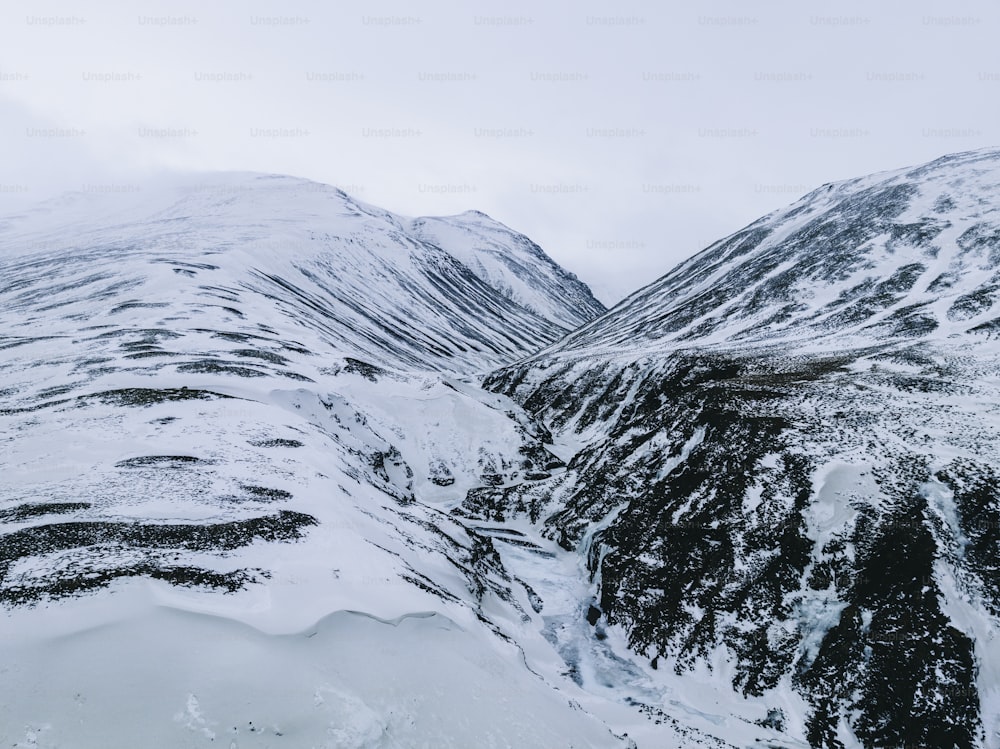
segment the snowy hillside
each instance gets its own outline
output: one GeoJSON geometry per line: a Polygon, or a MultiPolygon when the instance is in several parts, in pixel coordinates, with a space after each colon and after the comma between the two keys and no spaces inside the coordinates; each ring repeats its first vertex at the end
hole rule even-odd
{"type": "MultiPolygon", "coordinates": [[[[544,263],[542,289],[564,280],[558,294],[533,293],[531,311],[509,293],[526,275],[503,282],[493,266],[500,228],[482,216],[475,221],[489,238],[490,274],[466,265],[476,253],[463,246],[460,258],[407,232],[408,221],[357,203],[333,188],[281,177],[224,175],[194,184],[157,184],[134,196],[70,196],[2,223],[0,249],[0,744],[19,747],[252,746],[328,747],[627,746],[581,704],[588,696],[546,662],[536,593],[502,566],[494,545],[495,529],[451,514],[471,488],[547,476],[563,464],[541,444],[548,436],[509,400],[455,378],[525,354],[563,333],[562,324],[597,306],[583,285],[544,263]]],[[[527,246],[505,228],[514,258],[527,246]]],[[[522,554],[548,554],[525,541],[522,554]]]]}
{"type": "Polygon", "coordinates": [[[931,335],[937,340],[968,331],[995,334],[996,302],[1000,296],[1000,210],[998,203],[1000,151],[985,150],[947,156],[923,166],[825,185],[711,246],[616,306],[613,312],[579,329],[555,348],[563,355],[596,351],[601,347],[624,351],[715,344],[726,346],[771,343],[802,349],[822,350],[931,335]]]}
{"type": "Polygon", "coordinates": [[[20,747],[608,747],[815,748],[1000,747],[1000,152],[980,151],[821,188],[710,247],[605,314],[586,288],[526,238],[476,212],[445,218],[406,219],[355,201],[334,188],[285,177],[239,174],[155,182],[132,195],[72,195],[0,222],[0,744],[20,747]]]}
{"type": "MultiPolygon", "coordinates": [[[[296,330],[313,330],[325,345],[399,367],[460,372],[483,371],[534,351],[604,310],[584,285],[562,270],[528,240],[485,216],[410,220],[356,201],[334,187],[288,177],[250,174],[220,174],[159,179],[126,194],[75,193],[0,222],[0,256],[7,285],[6,311],[25,325],[44,312],[48,332],[68,334],[88,325],[115,324],[121,311],[128,326],[168,324],[168,328],[195,329],[204,315],[222,313],[227,328],[269,337],[266,327],[280,314],[296,330]],[[428,223],[460,234],[438,244],[425,241],[415,226],[428,223]],[[253,314],[260,304],[267,304],[266,320],[253,314]]],[[[4,334],[21,334],[14,322],[4,334]]]]}
{"type": "Polygon", "coordinates": [[[414,219],[409,230],[423,240],[441,247],[457,258],[479,277],[522,306],[573,330],[606,310],[594,299],[588,288],[550,259],[534,242],[498,223],[479,211],[470,211],[457,217],[414,219]]]}
{"type": "Polygon", "coordinates": [[[486,379],[486,387],[514,398],[568,446],[568,470],[543,483],[472,491],[464,507],[471,517],[534,518],[545,536],[586,559],[594,590],[593,631],[619,638],[645,657],[642,674],[647,703],[659,706],[684,693],[690,724],[723,739],[740,721],[774,730],[764,745],[786,747],[1000,747],[1000,565],[1000,296],[1000,151],[978,151],[940,159],[924,166],[826,186],[715,244],[557,344],[486,379]]]}

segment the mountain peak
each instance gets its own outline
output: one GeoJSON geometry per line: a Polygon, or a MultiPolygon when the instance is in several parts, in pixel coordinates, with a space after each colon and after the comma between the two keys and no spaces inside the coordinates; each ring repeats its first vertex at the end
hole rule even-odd
{"type": "MultiPolygon", "coordinates": [[[[95,272],[134,274],[135,295],[150,310],[158,304],[204,307],[196,298],[210,296],[228,300],[226,307],[237,310],[247,291],[276,297],[287,315],[320,331],[332,349],[381,358],[382,363],[409,368],[438,367],[462,372],[481,371],[523,357],[604,310],[586,286],[560,268],[528,239],[480,214],[468,213],[456,218],[409,219],[354,199],[336,187],[285,175],[233,172],[165,175],[131,186],[127,192],[80,192],[67,195],[0,222],[0,257],[39,254],[50,258],[87,256],[95,272]],[[418,227],[427,221],[438,228],[432,242],[418,227]],[[171,277],[149,271],[166,265],[180,274],[171,277]]],[[[150,326],[159,326],[162,315],[151,314],[150,326]]],[[[100,316],[96,306],[87,315],[100,316]]]]}
{"type": "Polygon", "coordinates": [[[1000,327],[1000,150],[983,149],[944,157],[927,164],[825,185],[712,245],[622,302],[609,314],[590,323],[561,344],[565,350],[598,347],[627,349],[639,342],[663,347],[697,345],[738,346],[793,343],[803,350],[847,344],[861,346],[883,341],[996,332],[1000,327]]]}

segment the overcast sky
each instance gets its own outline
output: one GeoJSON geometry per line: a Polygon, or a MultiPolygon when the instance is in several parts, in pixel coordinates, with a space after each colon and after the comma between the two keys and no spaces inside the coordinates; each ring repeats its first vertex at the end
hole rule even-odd
{"type": "Polygon", "coordinates": [[[4,214],[63,190],[138,186],[148,173],[163,169],[251,170],[291,174],[337,185],[364,200],[405,215],[441,215],[477,208],[534,238],[555,259],[587,282],[610,305],[710,243],[825,182],[926,161],[946,153],[1000,144],[1000,5],[990,2],[810,2],[508,2],[190,1],[162,2],[5,0],[0,9],[0,208],[4,214]]]}

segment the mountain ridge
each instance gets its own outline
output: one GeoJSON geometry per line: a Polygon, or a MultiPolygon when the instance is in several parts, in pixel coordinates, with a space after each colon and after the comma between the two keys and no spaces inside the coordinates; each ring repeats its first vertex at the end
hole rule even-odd
{"type": "MultiPolygon", "coordinates": [[[[718,242],[557,343],[488,376],[483,387],[512,397],[560,440],[578,446],[565,471],[542,485],[474,490],[464,505],[469,515],[500,521],[527,512],[547,538],[586,558],[594,599],[590,624],[620,634],[645,661],[645,678],[665,693],[711,683],[717,688],[692,708],[770,726],[774,746],[848,747],[919,746],[1000,747],[1000,705],[996,700],[996,559],[1000,552],[996,526],[1000,387],[997,280],[1000,275],[1000,152],[989,149],[823,187],[718,242]]],[[[692,723],[721,738],[725,733],[699,718],[692,723]]]]}
{"type": "MultiPolygon", "coordinates": [[[[449,249],[447,240],[431,244],[412,232],[414,221],[357,201],[336,188],[295,178],[240,173],[201,178],[195,185],[168,180],[141,194],[66,196],[7,221],[0,229],[2,255],[33,256],[36,262],[58,263],[67,252],[90,251],[92,264],[112,254],[124,257],[157,249],[160,263],[179,262],[173,272],[192,280],[185,293],[232,300],[245,290],[278,298],[288,314],[323,331],[329,343],[360,355],[373,354],[389,365],[483,371],[555,339],[603,307],[579,280],[566,274],[528,239],[489,219],[461,220],[462,247],[449,249]],[[380,306],[373,305],[369,289],[381,289],[380,306]],[[222,269],[224,283],[212,281],[222,263],[234,266],[222,269]],[[508,257],[496,263],[497,248],[506,248],[508,257]],[[532,295],[525,290],[532,283],[542,290],[532,295]],[[43,228],[54,220],[62,229],[43,228]],[[521,258],[526,251],[535,266],[521,258]]],[[[149,291],[154,294],[170,285],[161,277],[149,291]]],[[[427,219],[447,228],[449,218],[427,219]]]]}
{"type": "Polygon", "coordinates": [[[146,743],[207,747],[220,739],[261,748],[286,739],[309,746],[366,747],[504,745],[618,747],[1000,747],[1000,643],[999,344],[994,335],[1000,152],[982,151],[820,188],[719,242],[563,338],[573,318],[598,312],[572,274],[548,264],[532,241],[477,212],[411,220],[292,178],[229,175],[183,199],[129,195],[109,213],[94,208],[108,196],[79,196],[1,224],[0,445],[0,649],[13,677],[0,692],[0,738],[14,745],[146,743]]]}
{"type": "MultiPolygon", "coordinates": [[[[407,233],[408,219],[356,203],[334,188],[281,177],[225,175],[186,190],[169,185],[153,194],[71,196],[5,222],[0,232],[0,656],[6,676],[0,685],[0,742],[16,746],[238,746],[394,747],[420,745],[463,748],[482,741],[544,747],[568,740],[582,746],[626,749],[629,743],[578,702],[588,696],[548,667],[530,586],[501,565],[493,538],[520,539],[451,514],[470,488],[548,476],[563,464],[545,448],[546,432],[509,400],[473,386],[472,374],[535,349],[564,330],[558,321],[582,313],[566,300],[589,292],[578,281],[531,312],[510,290],[484,280],[445,249],[407,233]]],[[[518,234],[487,225],[510,239],[512,255],[525,251],[518,234]]],[[[530,554],[548,553],[524,539],[530,554]]]]}
{"type": "Polygon", "coordinates": [[[763,344],[769,340],[785,345],[798,341],[831,338],[831,346],[866,345],[880,336],[865,332],[864,326],[882,322],[904,339],[908,329],[926,325],[957,330],[963,321],[980,314],[978,299],[995,298],[996,277],[942,295],[959,303],[954,310],[934,310],[933,317],[925,317],[920,290],[938,283],[938,292],[955,286],[936,256],[936,241],[959,249],[953,260],[962,267],[979,259],[991,268],[997,259],[979,256],[996,237],[995,207],[980,204],[978,195],[995,191],[998,151],[993,148],[942,157],[924,165],[823,185],[785,208],[774,211],[702,251],[616,305],[607,315],[591,320],[552,347],[568,355],[577,341],[600,339],[603,325],[607,344],[624,349],[630,336],[649,345],[763,344]],[[913,180],[918,178],[927,195],[913,196],[913,180]],[[853,343],[845,340],[844,328],[857,328],[853,343]],[[806,252],[822,245],[824,256],[809,258],[806,252]],[[878,224],[864,218],[865,208],[880,217],[878,224]],[[799,278],[785,265],[797,258],[799,278]],[[644,304],[660,317],[642,317],[644,304]],[[657,305],[663,296],[672,299],[670,305],[657,305]],[[918,212],[908,222],[904,211],[918,212]],[[907,253],[906,262],[900,262],[897,253],[907,253]],[[863,236],[851,227],[865,226],[863,236]],[[726,275],[716,278],[713,268],[726,275]]]}

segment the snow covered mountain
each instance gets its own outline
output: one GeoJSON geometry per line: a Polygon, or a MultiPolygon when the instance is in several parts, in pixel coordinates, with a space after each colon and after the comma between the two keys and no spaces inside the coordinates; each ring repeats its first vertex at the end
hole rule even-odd
{"type": "Polygon", "coordinates": [[[547,537],[586,560],[594,600],[586,615],[596,637],[625,643],[645,661],[632,661],[626,682],[637,702],[703,732],[689,744],[784,747],[1000,747],[1000,339],[1000,151],[986,150],[945,157],[923,166],[824,186],[711,246],[565,339],[486,378],[485,387],[515,399],[567,446],[568,469],[546,481],[472,490],[463,508],[469,516],[500,522],[527,517],[547,537]]]}
{"type": "Polygon", "coordinates": [[[585,288],[520,236],[480,214],[433,220],[436,240],[426,241],[410,221],[359,203],[334,188],[285,177],[222,175],[193,181],[156,182],[130,195],[74,195],[1,222],[0,237],[0,744],[21,747],[229,746],[233,747],[626,746],[583,706],[589,696],[563,677],[537,622],[538,594],[503,567],[493,542],[500,535],[529,557],[548,558],[549,552],[507,531],[451,514],[471,488],[547,476],[563,464],[542,445],[549,436],[508,399],[469,385],[466,375],[527,354],[602,309],[585,288]]]}
{"type": "Polygon", "coordinates": [[[606,313],[581,283],[526,238],[476,212],[445,218],[406,219],[358,202],[334,188],[285,177],[239,174],[160,181],[127,195],[72,195],[0,222],[0,743],[13,746],[448,747],[986,747],[1000,749],[1000,250],[1000,152],[979,150],[908,169],[825,186],[712,246],[606,313]]]}
{"type": "Polygon", "coordinates": [[[556,264],[530,239],[511,230],[477,211],[470,211],[458,216],[443,218],[420,218],[412,221],[409,231],[422,240],[443,248],[472,270],[477,276],[522,306],[572,330],[607,310],[593,298],[589,289],[573,275],[556,264]]]}
{"type": "Polygon", "coordinates": [[[713,344],[778,344],[800,348],[808,343],[819,350],[892,338],[910,339],[925,333],[940,339],[974,329],[989,334],[997,294],[1000,233],[996,211],[996,151],[978,151],[947,156],[923,166],[825,185],[716,243],[618,305],[612,313],[579,329],[556,347],[566,356],[603,346],[633,350],[655,341],[657,348],[713,344]]]}
{"type": "MultiPolygon", "coordinates": [[[[0,222],[0,257],[31,257],[34,262],[4,266],[8,292],[24,287],[8,299],[6,310],[28,325],[30,315],[56,308],[67,332],[128,310],[127,322],[134,327],[140,314],[152,325],[175,314],[196,326],[200,316],[221,311],[234,329],[249,316],[241,307],[265,301],[298,328],[313,329],[325,345],[371,358],[392,367],[460,372],[483,371],[534,351],[605,310],[584,285],[560,268],[529,240],[479,212],[435,219],[407,219],[355,200],[334,187],[291,177],[239,173],[161,179],[123,193],[75,193],[0,222]]],[[[246,326],[254,334],[270,335],[253,322],[246,326]]]]}

